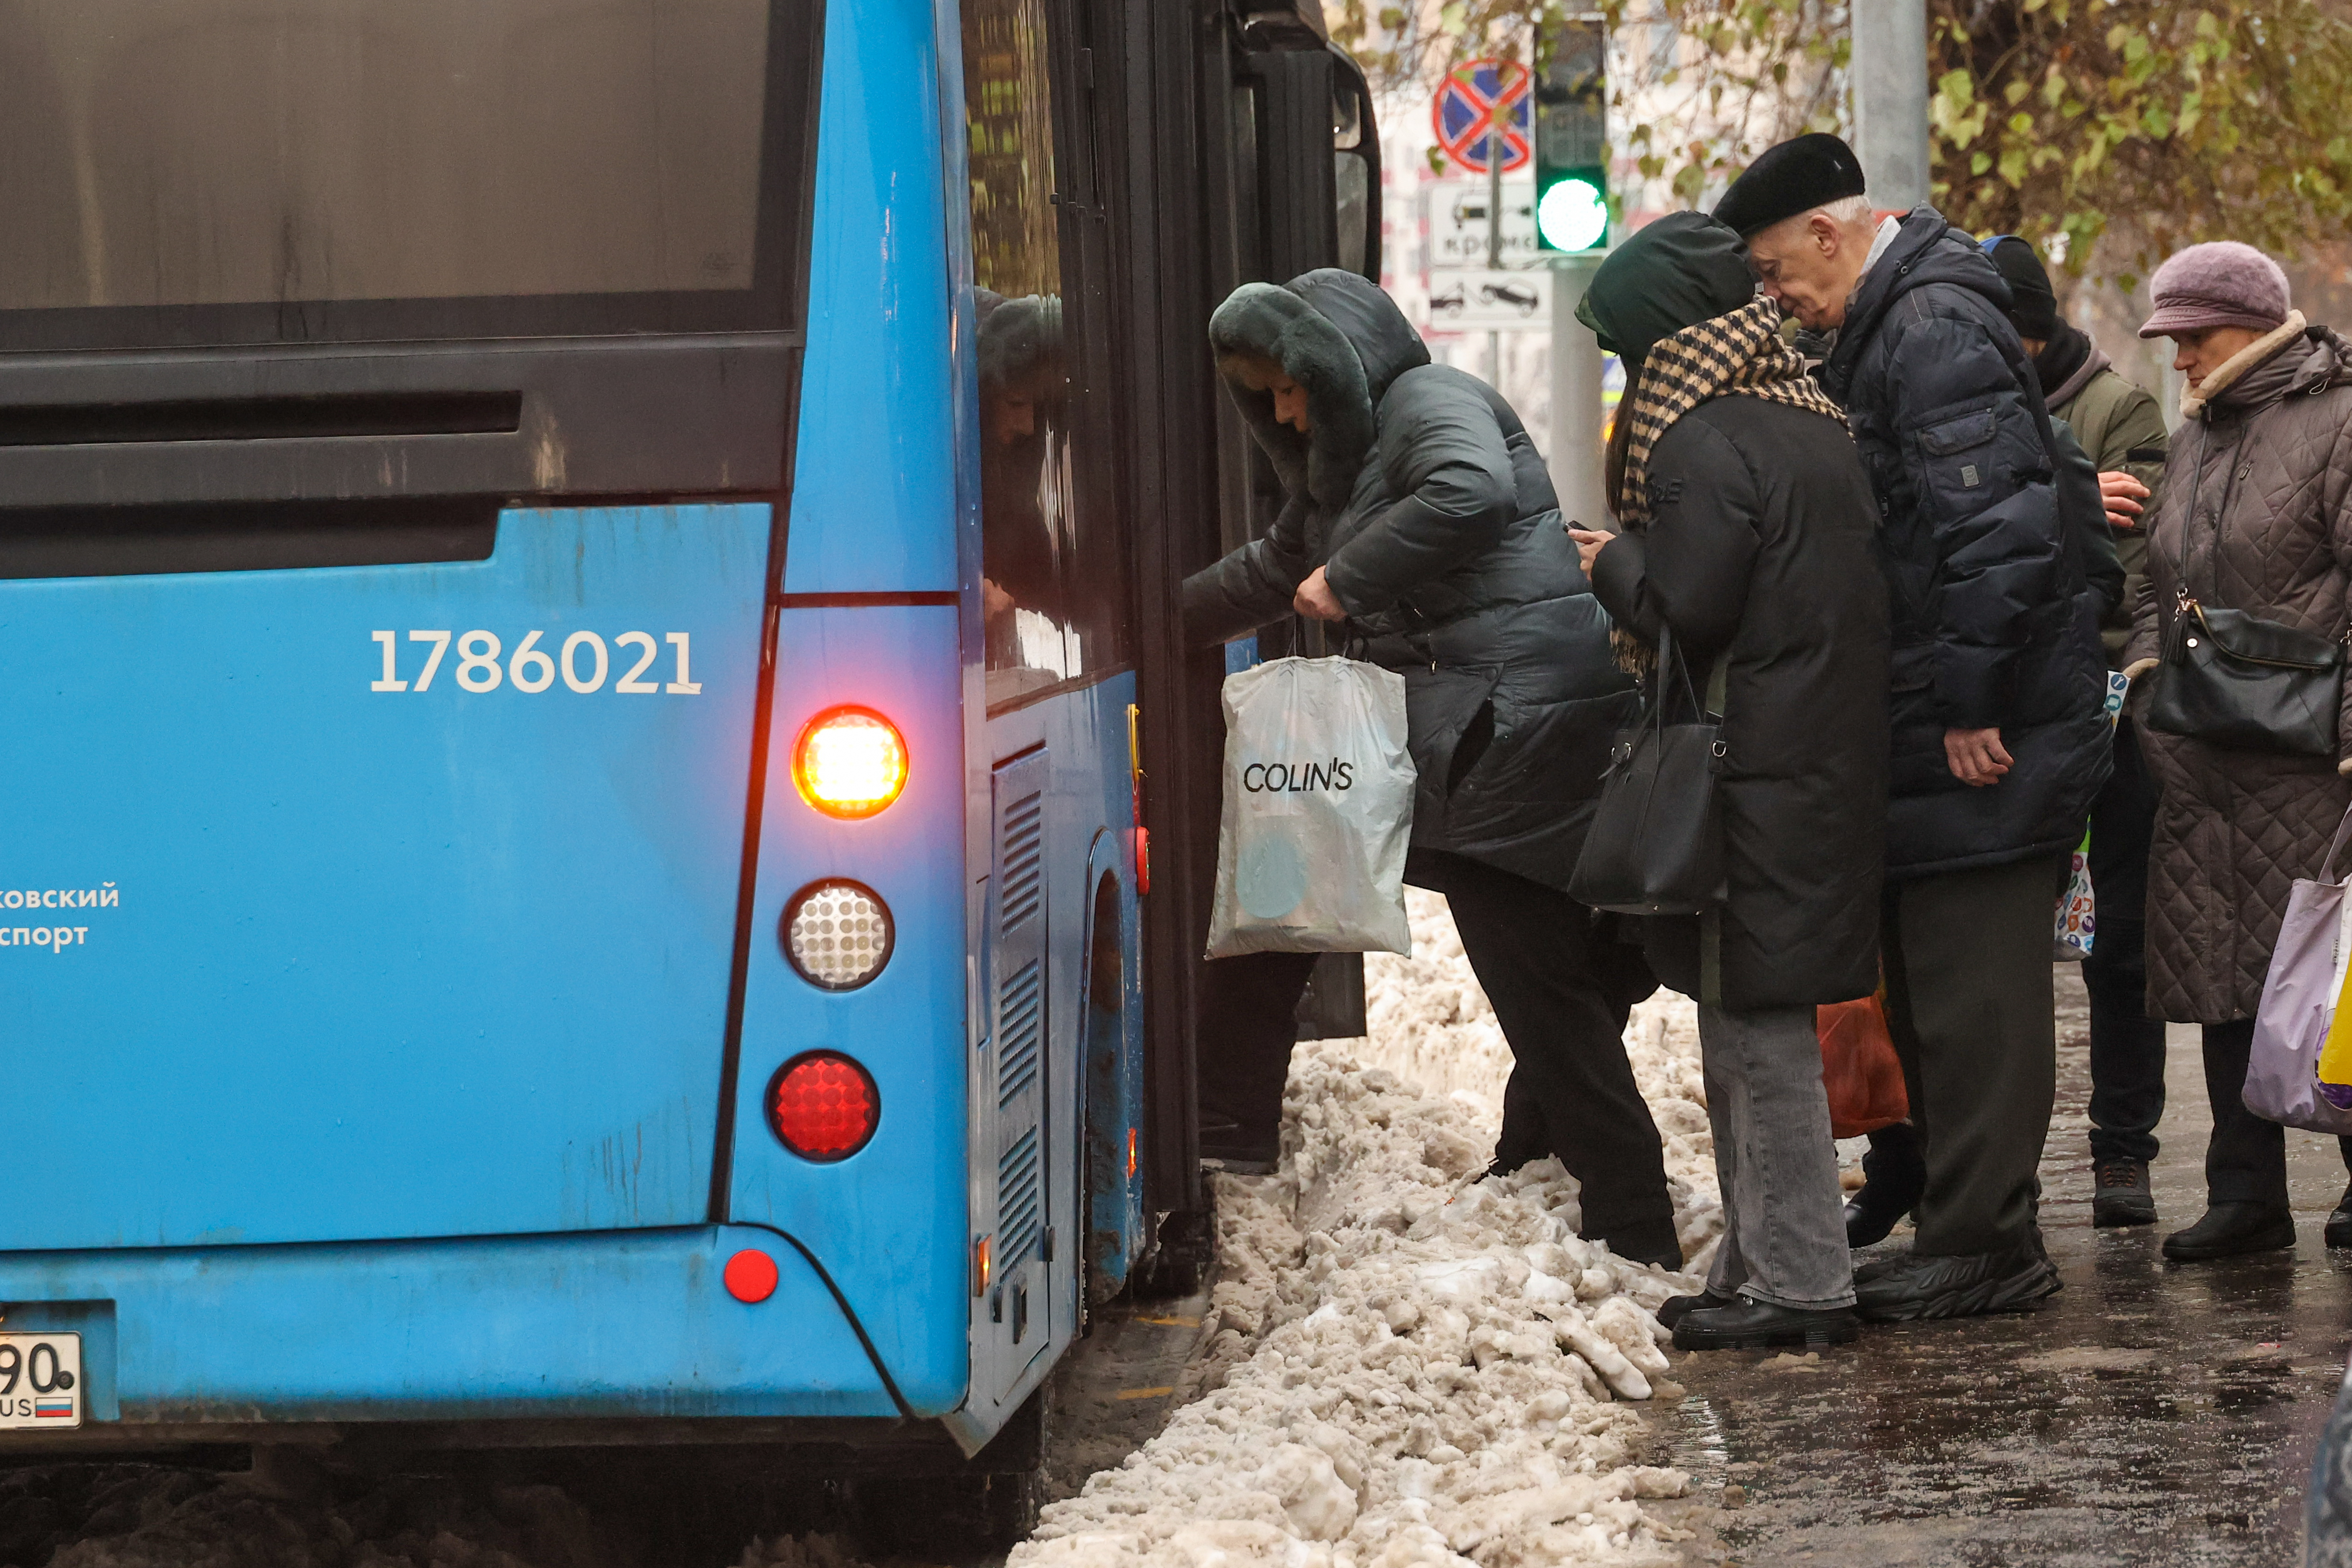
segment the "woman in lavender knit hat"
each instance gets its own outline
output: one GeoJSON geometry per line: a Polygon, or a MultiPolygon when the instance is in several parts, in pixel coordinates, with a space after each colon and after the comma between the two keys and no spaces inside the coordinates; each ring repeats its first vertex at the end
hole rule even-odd
{"type": "MultiPolygon", "coordinates": [[[[2185,598],[2338,638],[2347,632],[2352,553],[2352,344],[2292,308],[2286,276],[2268,256],[2242,243],[2193,245],[2163,263],[2151,281],[2156,308],[2139,335],[2172,338],[2186,389],[2148,545],[2148,580],[2126,655],[2127,674],[2147,676],[2185,598]]],[[[2352,792],[2352,721],[2339,714],[2336,754],[2320,758],[2229,748],[2148,727],[2141,677],[2133,694],[2143,749],[2160,792],[2147,881],[2147,964],[2153,1015],[2202,1026],[2204,1067],[2214,1123],[2206,1163],[2209,1210],[2198,1223],[2166,1239],[2165,1255],[2184,1261],[2294,1247],[2296,1236],[2287,1194],[2283,1128],[2249,1112],[2242,1099],[2256,1011],[2293,880],[2315,876],[2352,792]]],[[[2325,1225],[2327,1246],[2352,1246],[2352,1187],[2325,1225]]]]}

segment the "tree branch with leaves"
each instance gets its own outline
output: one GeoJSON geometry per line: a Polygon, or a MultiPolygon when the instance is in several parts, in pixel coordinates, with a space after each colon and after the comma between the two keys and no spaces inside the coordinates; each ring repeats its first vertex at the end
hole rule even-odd
{"type": "MultiPolygon", "coordinates": [[[[2126,286],[2169,251],[2200,239],[2231,236],[2291,257],[2306,245],[2342,239],[2352,224],[2352,137],[2340,124],[2352,92],[2352,0],[1928,0],[1931,172],[1935,202],[1956,223],[1975,234],[2020,233],[2076,276],[2095,268],[2126,286]]],[[[1598,0],[1612,30],[1612,139],[1665,204],[1696,205],[1775,140],[1843,123],[1850,47],[1846,7],[1811,0],[1598,0]]],[[[1547,5],[1539,0],[1448,0],[1441,5],[1332,0],[1333,33],[1390,89],[1425,90],[1455,62],[1483,55],[1522,59],[1547,5]]]]}

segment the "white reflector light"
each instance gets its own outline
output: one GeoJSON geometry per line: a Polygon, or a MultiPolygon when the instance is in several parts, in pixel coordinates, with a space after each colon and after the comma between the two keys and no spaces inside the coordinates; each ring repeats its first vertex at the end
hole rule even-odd
{"type": "Polygon", "coordinates": [[[826,989],[847,990],[867,983],[886,967],[895,937],[887,907],[871,891],[846,880],[827,880],[805,886],[787,904],[783,920],[783,947],[794,968],[810,982],[826,989]]]}

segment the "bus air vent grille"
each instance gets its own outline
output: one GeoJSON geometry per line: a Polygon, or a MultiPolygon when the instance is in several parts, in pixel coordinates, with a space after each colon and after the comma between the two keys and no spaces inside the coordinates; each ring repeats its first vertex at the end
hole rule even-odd
{"type": "Polygon", "coordinates": [[[1004,811],[1000,858],[1002,872],[1001,930],[1011,932],[1037,915],[1042,895],[1042,795],[1033,792],[1009,806],[1004,811]]]}
{"type": "Polygon", "coordinates": [[[1043,1235],[1043,1213],[1038,1132],[1034,1127],[1024,1134],[1000,1159],[998,1199],[998,1267],[1009,1274],[1029,1258],[1043,1235]]]}
{"type": "Polygon", "coordinates": [[[1003,986],[999,999],[998,1020],[999,1058],[998,1088],[1000,1110],[1005,1108],[1037,1082],[1042,1040],[1043,1002],[1040,964],[1033,959],[1013,974],[1003,986]]]}

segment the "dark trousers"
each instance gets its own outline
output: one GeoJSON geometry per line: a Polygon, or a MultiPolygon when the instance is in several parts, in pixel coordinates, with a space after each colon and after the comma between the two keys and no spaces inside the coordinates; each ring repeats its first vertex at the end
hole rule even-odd
{"type": "Polygon", "coordinates": [[[2163,1021],[2147,1016],[2144,917],[2147,873],[2158,795],[2128,716],[2119,723],[2114,743],[2114,770],[2092,808],[2088,856],[2095,904],[2095,934],[2092,953],[2084,962],[2083,977],[2090,1001],[2090,1145],[2094,1162],[2154,1160],[2160,1145],[2153,1134],[2164,1109],[2165,1036],[2163,1021]]]}
{"type": "Polygon", "coordinates": [[[1966,1255],[2003,1249],[2034,1235],[2040,1162],[2054,1101],[2055,1041],[2051,944],[2055,899],[2064,882],[2070,856],[2044,854],[2026,861],[1888,882],[1884,894],[1882,935],[1890,1030],[1904,1069],[1912,1117],[1924,1148],[1928,1177],[1914,1213],[1919,1254],[1966,1255]]]}
{"type": "Polygon", "coordinates": [[[1297,1009],[1318,954],[1266,952],[1210,961],[1204,966],[1196,1056],[1203,1140],[1218,1145],[1272,1150],[1277,1142],[1289,1055],[1297,1035],[1297,1009]]]}
{"type": "MultiPolygon", "coordinates": [[[[1461,857],[1416,851],[1410,879],[1446,895],[1468,959],[1496,1015],[1516,1062],[1506,1102],[1522,1107],[1517,1128],[1539,1127],[1541,1139],[1581,1185],[1582,1231],[1630,1257],[1659,1257],[1675,1251],[1674,1218],[1658,1133],[1635,1082],[1622,1040],[1630,1006],[1655,986],[1630,974],[1641,955],[1595,932],[1593,913],[1554,889],[1461,857]]],[[[1277,1124],[1297,1004],[1313,955],[1257,955],[1213,962],[1198,1051],[1203,1122],[1219,1117],[1270,1133],[1277,1124]],[[1298,959],[1286,970],[1271,959],[1298,959]]]]}
{"type": "MultiPolygon", "coordinates": [[[[2284,1155],[2284,1127],[2248,1110],[2242,1095],[2254,1029],[2252,1019],[2202,1026],[2202,1056],[2213,1125],[2205,1160],[2209,1203],[2253,1202],[2283,1209],[2289,1207],[2284,1155]]],[[[2352,1171],[2352,1138],[2337,1139],[2348,1171],[2352,1171]]]]}

